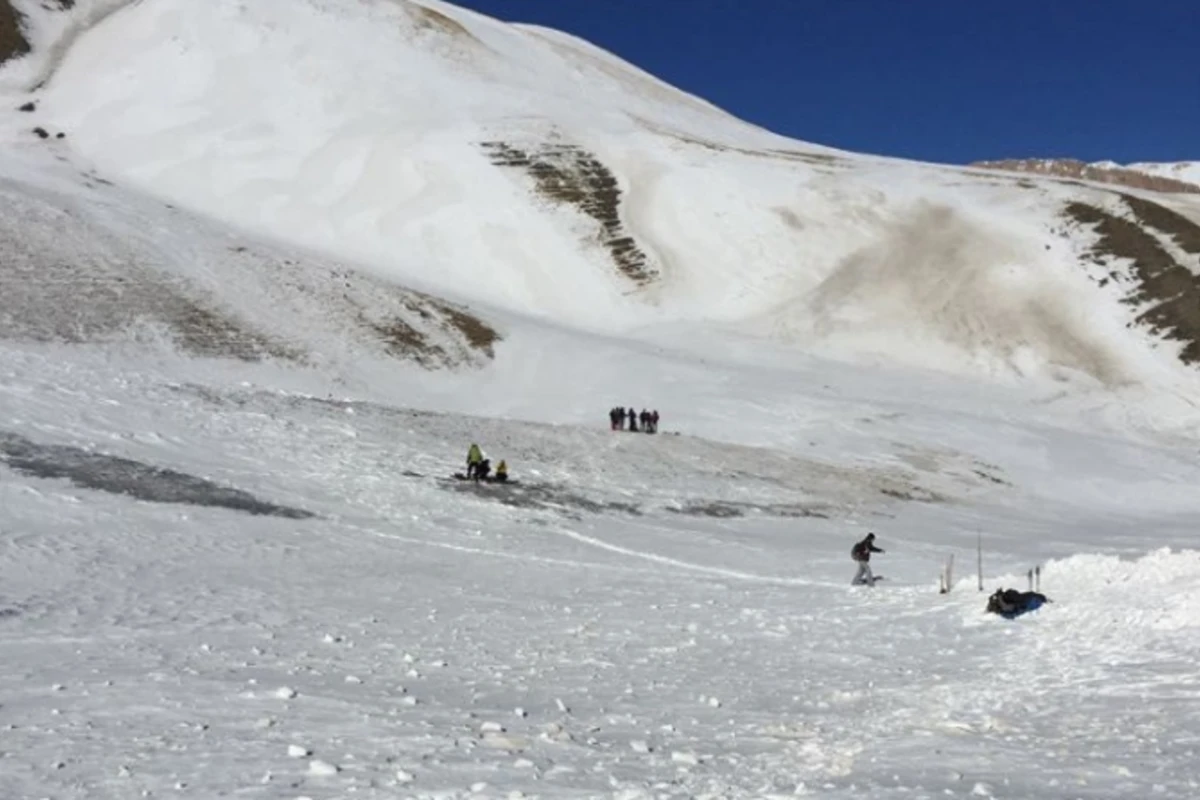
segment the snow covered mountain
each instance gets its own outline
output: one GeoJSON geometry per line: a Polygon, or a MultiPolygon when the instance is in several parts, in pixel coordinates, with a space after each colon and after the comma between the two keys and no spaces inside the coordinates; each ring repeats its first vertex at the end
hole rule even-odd
{"type": "Polygon", "coordinates": [[[1200,601],[1197,374],[1200,351],[1200,202],[1190,194],[1164,195],[1073,178],[911,163],[832,150],[760,131],[566,34],[498,22],[433,0],[0,0],[0,506],[0,797],[495,798],[659,798],[1195,797],[1200,601]],[[978,586],[1024,588],[1033,567],[1053,602],[1016,622],[985,614],[978,586]],[[514,485],[476,484],[453,478],[471,441],[509,463],[514,485]],[[869,530],[878,532],[880,585],[850,588],[849,548],[869,530]],[[662,411],[659,435],[611,432],[605,414],[614,404],[662,411]],[[952,592],[938,594],[938,576],[953,557],[952,592]]]}
{"type": "Polygon", "coordinates": [[[1145,173],[1151,175],[1159,176],[1188,183],[1200,187],[1200,162],[1194,161],[1186,161],[1182,162],[1160,163],[1140,163],[1128,164],[1125,168],[1145,173]]]}
{"type": "Polygon", "coordinates": [[[857,156],[779,137],[741,122],[570,36],[528,26],[508,25],[438,2],[186,2],[166,0],[128,4],[95,0],[60,11],[27,8],[33,52],[5,67],[5,82],[33,112],[9,115],[9,136],[24,147],[67,152],[109,179],[235,226],[356,265],[407,289],[603,334],[702,321],[837,357],[865,358],[992,377],[1082,375],[1110,386],[1156,380],[1196,350],[1199,327],[1151,277],[1161,270],[1191,275],[1200,262],[1194,201],[1130,196],[1069,182],[1020,180],[996,174],[857,156]],[[1133,232],[1133,239],[1103,235],[1098,224],[1133,232]],[[33,141],[34,126],[52,138],[33,141]]]}

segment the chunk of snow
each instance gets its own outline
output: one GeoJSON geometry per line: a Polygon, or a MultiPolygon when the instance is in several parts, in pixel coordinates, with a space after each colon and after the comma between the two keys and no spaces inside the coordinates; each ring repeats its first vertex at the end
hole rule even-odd
{"type": "Polygon", "coordinates": [[[502,733],[505,729],[500,723],[492,721],[486,721],[480,725],[480,733],[502,733]]]}
{"type": "Polygon", "coordinates": [[[493,733],[487,733],[479,740],[481,745],[490,749],[514,752],[525,749],[528,745],[528,741],[524,738],[507,734],[493,733]]]}
{"type": "Polygon", "coordinates": [[[651,752],[650,744],[643,740],[634,740],[630,742],[630,746],[633,751],[638,753],[647,754],[651,752]]]}
{"type": "Polygon", "coordinates": [[[309,773],[318,776],[330,776],[335,775],[341,770],[338,766],[322,760],[316,759],[309,762],[309,773]]]}
{"type": "Polygon", "coordinates": [[[274,696],[279,699],[291,699],[297,696],[296,690],[286,686],[275,689],[274,696]]]}
{"type": "Polygon", "coordinates": [[[405,784],[413,782],[415,778],[414,774],[404,769],[398,769],[395,773],[395,779],[400,783],[405,784]]]}
{"type": "Polygon", "coordinates": [[[309,756],[313,753],[309,748],[295,744],[290,744],[287,749],[288,756],[292,758],[304,758],[309,756]]]}

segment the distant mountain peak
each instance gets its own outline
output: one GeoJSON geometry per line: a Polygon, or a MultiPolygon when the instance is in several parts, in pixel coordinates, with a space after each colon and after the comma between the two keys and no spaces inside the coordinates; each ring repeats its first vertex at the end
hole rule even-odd
{"type": "Polygon", "coordinates": [[[1088,163],[1076,159],[1062,158],[1027,158],[980,161],[972,163],[972,167],[1010,171],[1084,180],[1152,191],[1175,193],[1200,194],[1200,162],[1183,162],[1163,164],[1142,163],[1123,166],[1112,161],[1103,161],[1088,163]]]}

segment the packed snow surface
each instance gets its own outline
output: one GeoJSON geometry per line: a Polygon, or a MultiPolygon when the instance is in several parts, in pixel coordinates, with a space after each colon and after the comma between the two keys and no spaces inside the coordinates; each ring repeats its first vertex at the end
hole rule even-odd
{"type": "MultiPolygon", "coordinates": [[[[560,424],[424,411],[337,396],[319,375],[100,348],[5,345],[1,352],[0,613],[5,655],[0,694],[5,731],[0,786],[5,797],[626,797],[1195,797],[1200,598],[1195,449],[1133,442],[1050,423],[1011,396],[972,412],[972,388],[812,364],[789,371],[786,382],[767,370],[706,368],[705,376],[753,390],[756,403],[716,408],[682,355],[676,382],[646,375],[641,395],[665,414],[659,435],[607,431],[604,406],[560,424]],[[195,500],[154,502],[79,484],[79,473],[39,473],[35,465],[74,463],[98,473],[112,467],[100,454],[197,477],[310,516],[256,513],[195,500]],[[1025,587],[1025,571],[1037,565],[1051,605],[1013,623],[985,615],[974,573],[976,535],[983,535],[985,588],[1025,587]],[[515,486],[473,485],[452,479],[471,440],[511,465],[515,486]],[[878,587],[851,588],[850,544],[876,530],[878,587]],[[939,596],[936,578],[948,556],[957,556],[954,591],[939,596]]],[[[621,385],[628,353],[588,364],[598,381],[621,385]]],[[[539,405],[536,391],[522,397],[531,418],[539,405]]]]}

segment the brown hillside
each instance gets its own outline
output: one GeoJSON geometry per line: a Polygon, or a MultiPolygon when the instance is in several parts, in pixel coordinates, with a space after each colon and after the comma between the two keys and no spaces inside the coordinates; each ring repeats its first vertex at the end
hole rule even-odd
{"type": "Polygon", "coordinates": [[[1094,166],[1074,159],[1012,159],[976,162],[969,165],[973,167],[1043,175],[1053,177],[1084,180],[1158,192],[1200,194],[1200,186],[1191,183],[1116,167],[1111,168],[1094,166]]]}

